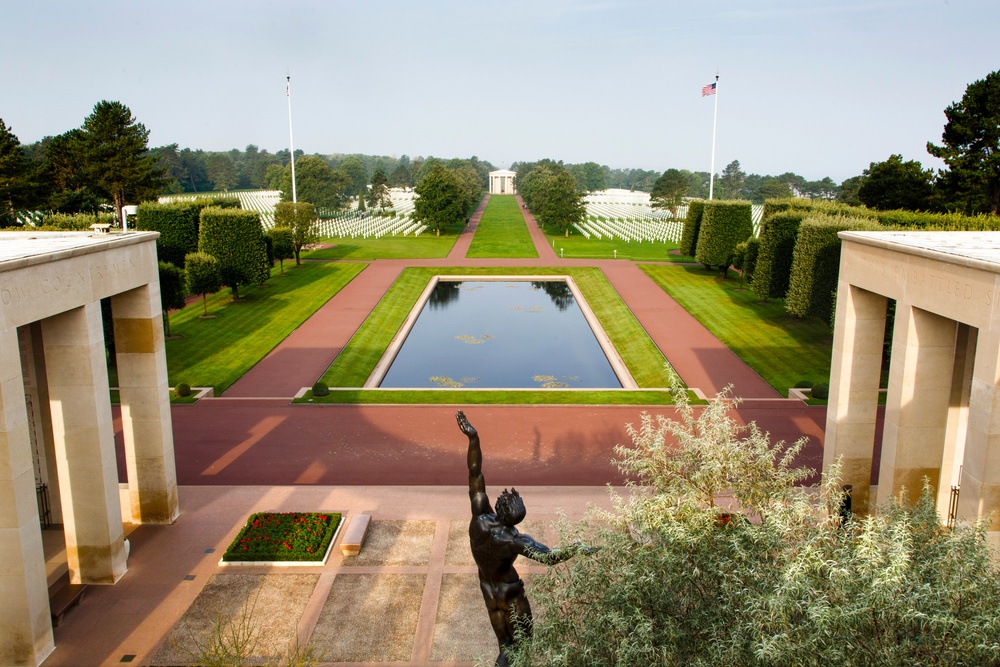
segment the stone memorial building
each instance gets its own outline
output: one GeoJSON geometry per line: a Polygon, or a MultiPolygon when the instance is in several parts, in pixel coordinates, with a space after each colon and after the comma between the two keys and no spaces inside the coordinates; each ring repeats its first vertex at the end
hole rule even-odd
{"type": "Polygon", "coordinates": [[[489,172],[489,194],[516,194],[515,182],[516,172],[508,170],[498,170],[489,172]]]}
{"type": "Polygon", "coordinates": [[[41,524],[63,525],[70,582],[113,585],[127,570],[123,520],[135,523],[171,523],[179,514],[155,242],[159,234],[147,232],[120,234],[2,232],[0,236],[0,545],[0,628],[0,665],[39,665],[54,648],[41,524]],[[111,302],[127,474],[127,501],[120,491],[100,300],[109,297],[111,302]]]}
{"type": "MultiPolygon", "coordinates": [[[[841,457],[843,483],[853,485],[854,509],[862,511],[899,493],[904,487],[911,499],[919,495],[926,477],[935,490],[939,516],[969,519],[992,516],[1000,505],[1000,232],[841,232],[842,245],[823,469],[841,457]],[[888,300],[896,301],[878,477],[873,490],[871,477],[888,300]]],[[[1000,515],[993,515],[992,546],[1000,547],[1000,515]]]]}

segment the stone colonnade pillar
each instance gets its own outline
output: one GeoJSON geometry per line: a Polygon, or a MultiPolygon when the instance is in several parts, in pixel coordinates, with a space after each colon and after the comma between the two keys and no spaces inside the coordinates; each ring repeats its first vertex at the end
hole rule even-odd
{"type": "Polygon", "coordinates": [[[118,485],[117,467],[104,348],[100,302],[91,303],[42,320],[42,331],[62,505],[68,569],[71,582],[108,584],[117,582],[127,570],[118,485]]]}
{"type": "Polygon", "coordinates": [[[16,329],[0,330],[0,551],[4,555],[0,560],[0,660],[3,664],[33,666],[40,663],[54,650],[54,641],[49,613],[46,566],[41,538],[22,375],[16,329]]]}
{"type": "Polygon", "coordinates": [[[987,533],[992,545],[1000,553],[1000,532],[997,528],[1000,521],[1000,331],[980,329],[975,355],[975,361],[969,407],[963,469],[961,476],[961,489],[957,513],[960,518],[971,520],[981,517],[991,518],[993,529],[987,533]]]}
{"type": "Polygon", "coordinates": [[[136,523],[172,523],[177,517],[179,512],[163,330],[158,283],[152,283],[111,297],[112,307],[130,502],[132,521],[136,523]]]}
{"type": "Polygon", "coordinates": [[[864,513],[868,510],[885,324],[887,308],[887,298],[841,281],[838,293],[835,333],[833,347],[830,385],[833,391],[829,397],[825,441],[833,445],[824,448],[824,471],[840,457],[842,465],[841,475],[843,482],[852,485],[853,510],[864,513]]]}
{"type": "Polygon", "coordinates": [[[879,481],[878,501],[882,502],[897,494],[905,487],[911,501],[919,496],[926,477],[935,491],[939,488],[954,370],[957,322],[898,301],[896,312],[879,481]]]}

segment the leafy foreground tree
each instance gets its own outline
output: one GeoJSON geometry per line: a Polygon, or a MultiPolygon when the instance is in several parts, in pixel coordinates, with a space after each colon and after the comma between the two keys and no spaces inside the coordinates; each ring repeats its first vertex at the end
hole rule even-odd
{"type": "Polygon", "coordinates": [[[222,272],[220,263],[214,256],[201,252],[189,253],[185,256],[185,285],[189,294],[201,294],[203,298],[203,317],[208,317],[207,304],[207,294],[219,291],[222,286],[222,272]]]}
{"type": "Polygon", "coordinates": [[[741,427],[730,416],[734,402],[721,395],[707,407],[696,411],[676,388],[678,420],[644,416],[638,428],[629,428],[633,445],[616,449],[620,469],[637,480],[624,498],[614,494],[612,511],[594,510],[580,526],[561,525],[561,539],[583,539],[602,548],[594,556],[578,558],[532,580],[531,595],[537,613],[533,636],[524,638],[512,665],[666,665],[1000,665],[1000,572],[991,557],[983,525],[942,528],[928,488],[912,508],[904,500],[867,517],[854,517],[843,524],[839,512],[841,494],[834,469],[818,488],[798,487],[813,472],[793,464],[805,441],[772,445],[754,423],[741,427]],[[728,515],[724,509],[730,502],[743,513],[728,515]]]}
{"type": "Polygon", "coordinates": [[[303,202],[296,203],[288,202],[281,202],[275,206],[275,229],[288,229],[291,233],[292,252],[297,265],[301,264],[300,256],[303,248],[307,245],[315,243],[319,240],[319,234],[317,226],[317,216],[315,208],[311,203],[303,202]]]}

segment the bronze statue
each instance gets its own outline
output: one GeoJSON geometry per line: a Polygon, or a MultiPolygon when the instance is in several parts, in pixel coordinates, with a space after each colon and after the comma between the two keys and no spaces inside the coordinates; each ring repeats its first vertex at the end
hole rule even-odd
{"type": "Polygon", "coordinates": [[[563,562],[580,552],[591,553],[592,549],[576,543],[563,548],[552,549],[519,532],[515,527],[526,515],[525,507],[516,489],[506,490],[497,498],[495,511],[491,506],[485,488],[485,481],[481,471],[482,455],[478,433],[465,416],[460,409],[456,416],[459,427],[469,440],[468,454],[469,486],[472,514],[469,530],[471,550],[478,568],[481,589],[500,650],[496,665],[502,667],[508,666],[508,651],[515,643],[518,630],[530,637],[532,619],[530,606],[524,590],[524,583],[513,566],[518,554],[547,565],[563,562]]]}

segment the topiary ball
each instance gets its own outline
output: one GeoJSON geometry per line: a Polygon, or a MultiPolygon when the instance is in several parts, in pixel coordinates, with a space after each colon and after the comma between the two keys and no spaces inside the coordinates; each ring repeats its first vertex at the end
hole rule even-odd
{"type": "Polygon", "coordinates": [[[318,397],[327,396],[329,393],[329,389],[327,385],[323,382],[318,382],[313,385],[312,390],[312,395],[318,397]]]}
{"type": "Polygon", "coordinates": [[[805,388],[813,388],[813,382],[806,380],[801,380],[794,385],[794,388],[802,389],[805,388]]]}
{"type": "Polygon", "coordinates": [[[825,383],[817,383],[812,387],[811,396],[818,399],[828,399],[829,395],[829,385],[825,383]]]}
{"type": "Polygon", "coordinates": [[[179,383],[175,388],[175,394],[179,397],[186,397],[191,395],[191,388],[188,384],[184,383],[179,383]]]}

